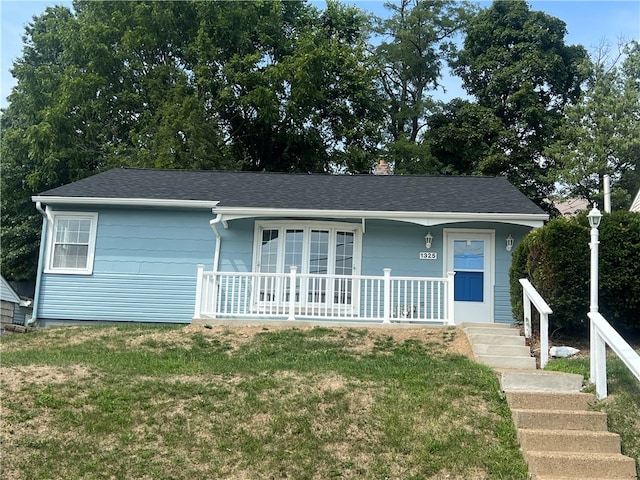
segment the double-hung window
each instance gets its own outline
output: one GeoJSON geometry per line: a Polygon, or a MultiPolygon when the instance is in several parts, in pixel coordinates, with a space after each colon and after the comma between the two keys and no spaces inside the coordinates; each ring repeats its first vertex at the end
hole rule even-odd
{"type": "Polygon", "coordinates": [[[52,212],[51,216],[52,220],[49,235],[49,246],[46,272],[51,273],[78,274],[92,274],[93,266],[98,213],[52,212]]]}
{"type": "Polygon", "coordinates": [[[263,302],[276,301],[289,301],[290,295],[294,293],[296,303],[307,305],[312,304],[352,305],[352,297],[353,281],[350,277],[358,274],[358,268],[361,239],[361,230],[358,224],[298,222],[294,225],[275,222],[258,222],[256,226],[255,271],[262,273],[289,273],[291,266],[295,266],[298,276],[293,290],[287,281],[279,280],[279,276],[265,277],[259,293],[259,300],[263,302]]]}

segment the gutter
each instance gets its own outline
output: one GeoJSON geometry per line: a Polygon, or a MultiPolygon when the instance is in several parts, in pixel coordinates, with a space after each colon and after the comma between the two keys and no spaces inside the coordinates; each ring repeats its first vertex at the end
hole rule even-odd
{"type": "Polygon", "coordinates": [[[36,201],[36,209],[43,215],[43,223],[41,235],[38,259],[35,289],[33,303],[33,309],[31,319],[27,320],[25,318],[25,326],[31,326],[37,323],[38,317],[38,309],[41,283],[44,260],[44,251],[46,242],[48,223],[48,212],[42,208],[42,205],[40,201],[36,201]]]}
{"type": "Polygon", "coordinates": [[[190,200],[162,199],[134,198],[116,198],[94,197],[76,197],[46,196],[38,195],[30,197],[34,203],[45,202],[49,204],[62,205],[80,205],[91,206],[95,205],[104,206],[128,206],[151,207],[192,208],[214,208],[220,201],[190,200]]]}

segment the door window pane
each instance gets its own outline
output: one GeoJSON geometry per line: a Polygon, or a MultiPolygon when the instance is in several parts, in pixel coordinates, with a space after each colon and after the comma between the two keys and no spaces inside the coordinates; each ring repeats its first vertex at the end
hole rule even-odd
{"type": "Polygon", "coordinates": [[[297,266],[300,273],[302,265],[304,230],[287,230],[286,232],[284,265],[285,271],[289,271],[290,266],[297,266]]]}
{"type": "Polygon", "coordinates": [[[279,231],[276,229],[271,229],[269,230],[263,230],[262,235],[260,265],[260,271],[263,272],[272,273],[277,272],[278,248],[279,231]]]}
{"type": "Polygon", "coordinates": [[[484,241],[480,240],[454,240],[454,270],[484,270],[484,241]]]}
{"type": "Polygon", "coordinates": [[[329,238],[329,231],[311,230],[310,248],[309,269],[309,273],[319,273],[324,274],[328,273],[329,238]]]}

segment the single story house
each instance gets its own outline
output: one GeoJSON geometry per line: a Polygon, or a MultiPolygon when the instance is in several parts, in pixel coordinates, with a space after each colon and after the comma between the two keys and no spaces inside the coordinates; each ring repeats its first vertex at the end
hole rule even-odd
{"type": "Polygon", "coordinates": [[[294,174],[255,172],[115,169],[41,193],[32,198],[44,218],[36,289],[34,315],[41,325],[86,321],[200,323],[254,319],[356,322],[428,322],[452,324],[464,321],[512,323],[508,274],[513,246],[532,229],[541,226],[549,217],[505,179],[500,177],[294,174]]]}
{"type": "Polygon", "coordinates": [[[0,277],[0,307],[1,312],[0,319],[0,324],[17,324],[24,325],[26,320],[30,319],[32,311],[32,300],[20,296],[4,277],[0,277]]]}

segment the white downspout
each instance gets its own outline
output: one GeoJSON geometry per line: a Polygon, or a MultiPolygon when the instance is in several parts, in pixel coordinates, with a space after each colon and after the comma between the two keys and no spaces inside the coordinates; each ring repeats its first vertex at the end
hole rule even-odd
{"type": "Polygon", "coordinates": [[[214,253],[213,266],[213,272],[217,274],[219,267],[219,261],[221,246],[221,236],[217,228],[217,224],[221,223],[223,218],[222,214],[217,214],[215,218],[210,221],[210,225],[216,237],[216,244],[214,253]]]}
{"type": "Polygon", "coordinates": [[[33,313],[31,319],[25,322],[25,326],[35,325],[38,319],[38,311],[41,280],[44,261],[44,251],[46,242],[47,234],[48,220],[49,216],[47,211],[43,209],[40,200],[36,204],[36,209],[43,215],[43,223],[39,251],[36,277],[36,281],[33,304],[33,313]]]}

